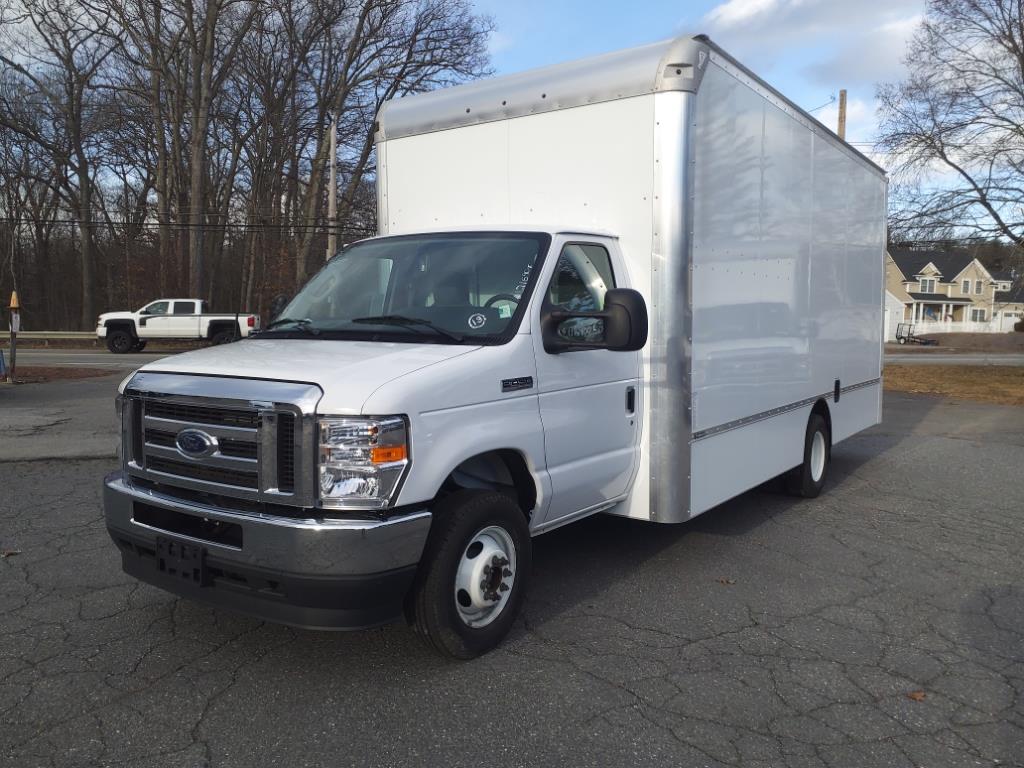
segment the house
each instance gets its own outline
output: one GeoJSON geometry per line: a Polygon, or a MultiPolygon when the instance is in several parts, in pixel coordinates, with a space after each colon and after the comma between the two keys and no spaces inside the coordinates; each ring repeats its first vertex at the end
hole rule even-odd
{"type": "Polygon", "coordinates": [[[917,333],[952,331],[996,332],[1013,330],[1013,325],[1024,313],[1024,285],[1008,273],[992,273],[978,260],[965,251],[943,251],[893,248],[886,255],[886,275],[887,305],[903,304],[901,321],[918,324],[917,333]]]}
{"type": "Polygon", "coordinates": [[[1015,324],[1024,319],[1024,275],[1013,276],[1009,272],[995,275],[999,283],[995,294],[994,321],[998,321],[1001,330],[1006,331],[1013,330],[1015,324]]]}

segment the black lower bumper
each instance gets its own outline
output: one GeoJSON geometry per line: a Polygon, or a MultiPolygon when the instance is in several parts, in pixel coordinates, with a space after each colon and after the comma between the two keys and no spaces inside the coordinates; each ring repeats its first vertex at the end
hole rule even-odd
{"type": "Polygon", "coordinates": [[[344,576],[318,577],[291,574],[224,561],[211,554],[205,554],[202,579],[183,578],[180,574],[161,570],[157,551],[152,542],[144,538],[131,536],[122,531],[107,529],[121,551],[123,570],[135,578],[180,596],[269,621],[308,629],[337,630],[362,629],[390,622],[402,616],[403,602],[416,573],[416,565],[380,573],[344,576]]]}

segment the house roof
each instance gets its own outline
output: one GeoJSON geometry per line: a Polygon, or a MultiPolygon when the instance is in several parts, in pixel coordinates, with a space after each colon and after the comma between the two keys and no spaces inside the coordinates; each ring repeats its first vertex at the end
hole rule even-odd
{"type": "Polygon", "coordinates": [[[950,297],[945,294],[933,293],[912,293],[908,293],[915,301],[931,303],[962,304],[971,304],[974,302],[971,299],[950,297]]]}
{"type": "Polygon", "coordinates": [[[1024,303],[1024,279],[1020,279],[1015,285],[1012,285],[1010,291],[997,291],[995,294],[995,301],[1002,304],[1011,303],[1024,303]]]}
{"type": "Polygon", "coordinates": [[[917,275],[930,263],[938,269],[945,282],[950,282],[966,268],[974,259],[965,251],[948,251],[905,249],[890,249],[889,253],[906,280],[912,280],[917,275]]]}

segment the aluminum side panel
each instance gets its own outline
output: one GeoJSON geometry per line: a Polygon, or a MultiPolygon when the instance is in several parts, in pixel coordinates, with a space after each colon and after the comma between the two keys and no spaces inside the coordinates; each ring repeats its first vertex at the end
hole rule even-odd
{"type": "MultiPolygon", "coordinates": [[[[734,67],[713,58],[697,96],[699,120],[695,136],[696,157],[692,268],[693,310],[692,428],[696,436],[717,434],[716,429],[832,392],[837,380],[843,388],[878,379],[880,369],[883,265],[885,238],[885,179],[832,139],[787,110],[734,67]]],[[[693,506],[696,513],[800,463],[804,428],[797,429],[792,411],[777,424],[775,418],[694,444],[693,506]],[[712,464],[736,451],[727,471],[712,471],[712,464]]],[[[828,402],[835,421],[844,425],[837,438],[877,422],[877,405],[864,396],[843,396],[838,403],[828,402]]]]}
{"type": "Polygon", "coordinates": [[[655,119],[655,209],[651,277],[650,316],[648,423],[643,434],[649,435],[649,465],[648,470],[650,519],[659,522],[679,522],[690,518],[691,356],[692,323],[691,306],[690,259],[693,207],[694,163],[693,130],[696,124],[695,97],[689,93],[663,93],[656,96],[655,119]]]}

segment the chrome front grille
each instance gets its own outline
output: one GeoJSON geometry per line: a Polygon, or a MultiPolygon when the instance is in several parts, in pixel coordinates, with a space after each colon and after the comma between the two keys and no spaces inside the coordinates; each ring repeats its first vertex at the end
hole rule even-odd
{"type": "Polygon", "coordinates": [[[315,502],[313,491],[313,412],[321,391],[316,387],[291,383],[181,376],[171,374],[139,373],[126,386],[123,431],[125,468],[128,474],[164,486],[281,505],[310,506],[315,502]],[[191,451],[183,432],[199,433],[206,450],[191,451]]]}

